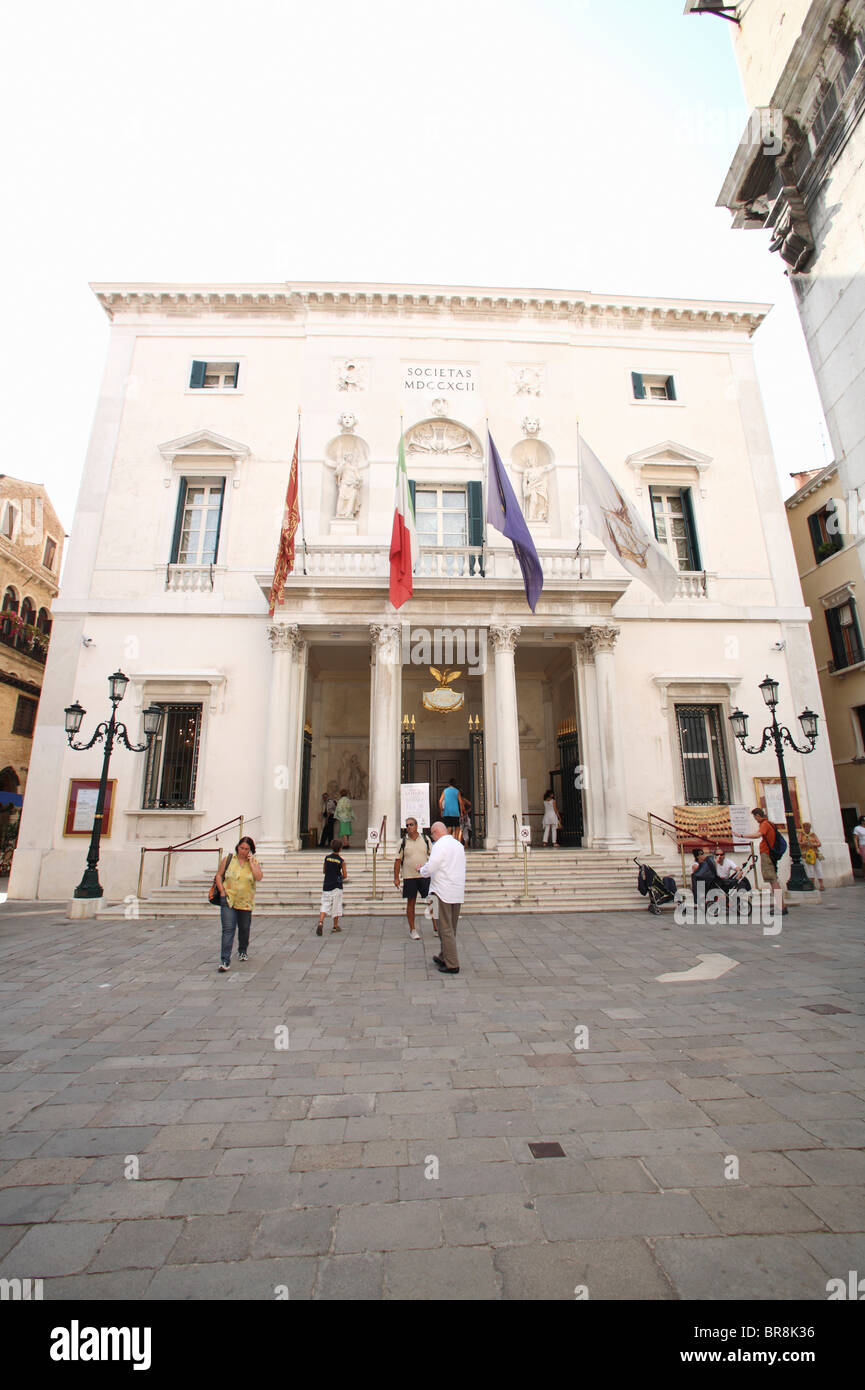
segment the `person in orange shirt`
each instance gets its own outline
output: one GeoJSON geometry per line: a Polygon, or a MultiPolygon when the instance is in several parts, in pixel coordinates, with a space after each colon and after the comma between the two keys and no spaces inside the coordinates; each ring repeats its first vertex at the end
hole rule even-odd
{"type": "Polygon", "coordinates": [[[775,844],[777,832],[773,824],[768,820],[762,807],[755,807],[752,811],[752,815],[758,822],[759,833],[761,837],[759,845],[760,863],[763,879],[772,889],[782,893],[782,914],[786,914],[788,909],[783,903],[783,891],[779,882],[776,865],[771,855],[771,850],[775,844]]]}

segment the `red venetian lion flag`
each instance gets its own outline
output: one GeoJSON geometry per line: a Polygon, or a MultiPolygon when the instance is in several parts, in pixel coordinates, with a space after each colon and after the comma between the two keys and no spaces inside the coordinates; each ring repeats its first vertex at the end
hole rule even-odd
{"type": "Polygon", "coordinates": [[[284,585],[286,576],[293,571],[295,556],[295,536],[299,522],[299,425],[287,491],[281,531],[270,595],[269,615],[273,617],[276,606],[284,604],[284,585]]]}
{"type": "Polygon", "coordinates": [[[418,548],[413,505],[407,477],[403,436],[401,432],[399,446],[396,485],[395,508],[390,549],[390,574],[389,591],[391,604],[398,609],[413,595],[412,573],[418,558],[418,548]]]}

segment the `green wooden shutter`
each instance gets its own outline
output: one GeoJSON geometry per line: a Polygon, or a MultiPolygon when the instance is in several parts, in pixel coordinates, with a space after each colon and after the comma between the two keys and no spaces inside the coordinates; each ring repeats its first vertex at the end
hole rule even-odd
{"type": "Polygon", "coordinates": [[[673,402],[677,399],[674,380],[673,376],[669,376],[666,380],[667,398],[673,402]]]}
{"type": "Polygon", "coordinates": [[[853,620],[853,630],[855,646],[853,654],[853,662],[857,663],[865,659],[865,653],[863,653],[863,648],[862,639],[856,603],[855,599],[851,597],[848,601],[853,620]]]}
{"type": "Polygon", "coordinates": [[[808,523],[813,551],[815,560],[819,562],[818,552],[818,548],[824,544],[824,539],[820,525],[820,513],[816,512],[808,516],[808,523]]]}
{"type": "Polygon", "coordinates": [[[484,545],[484,532],[482,502],[482,485],[480,481],[469,481],[467,485],[468,501],[468,531],[469,545],[477,547],[484,545]]]}
{"type": "Polygon", "coordinates": [[[847,663],[846,656],[837,608],[826,609],[826,619],[832,652],[833,660],[836,669],[842,669],[847,663]]]}
{"type": "Polygon", "coordinates": [[[642,374],[631,372],[633,392],[635,399],[645,399],[646,394],[642,374]]]}
{"type": "MultiPolygon", "coordinates": [[[[481,482],[476,480],[467,482],[468,520],[468,526],[469,546],[483,548],[484,540],[483,492],[481,482]]],[[[482,557],[471,556],[469,566],[469,575],[484,574],[482,557]]]]}
{"type": "Polygon", "coordinates": [[[416,522],[416,484],[415,480],[408,479],[408,486],[413,514],[416,522]]]}
{"type": "Polygon", "coordinates": [[[654,506],[655,490],[650,484],[649,491],[650,509],[651,513],[654,533],[657,542],[659,539],[657,529],[655,510],[654,506]]]}
{"type": "Polygon", "coordinates": [[[176,516],[171,552],[170,563],[174,564],[178,563],[183,518],[186,501],[188,484],[187,479],[181,478],[180,483],[176,516]]]}
{"type": "Polygon", "coordinates": [[[214,548],[214,555],[213,562],[215,565],[218,561],[219,547],[221,539],[221,528],[225,494],[225,478],[221,479],[219,510],[216,537],[214,548]]]}
{"type": "Polygon", "coordinates": [[[204,388],[204,384],[207,362],[195,360],[193,361],[190,382],[190,389],[204,388]]]}
{"type": "Polygon", "coordinates": [[[680,492],[689,552],[689,566],[692,571],[700,571],[702,568],[693,511],[691,492],[691,488],[682,488],[680,492]]]}

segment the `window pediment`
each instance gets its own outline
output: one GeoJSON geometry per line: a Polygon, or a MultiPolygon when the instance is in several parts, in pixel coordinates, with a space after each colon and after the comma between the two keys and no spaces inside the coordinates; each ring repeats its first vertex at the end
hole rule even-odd
{"type": "Polygon", "coordinates": [[[203,429],[159,445],[159,451],[164,461],[166,470],[165,485],[169,485],[173,474],[180,470],[197,473],[206,472],[216,466],[221,471],[233,472],[251,452],[249,446],[218,434],[208,429],[203,429]]]}
{"type": "Polygon", "coordinates": [[[642,494],[640,483],[647,479],[670,482],[675,484],[698,480],[701,498],[706,496],[703,474],[707,472],[713,462],[711,457],[671,440],[667,440],[648,448],[629,455],[625,463],[635,474],[638,484],[636,488],[637,496],[642,494]]]}

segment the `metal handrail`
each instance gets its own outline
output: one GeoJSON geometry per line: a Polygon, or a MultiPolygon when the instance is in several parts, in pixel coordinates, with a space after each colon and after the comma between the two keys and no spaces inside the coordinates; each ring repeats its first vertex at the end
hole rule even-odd
{"type": "MultiPolygon", "coordinates": [[[[528,898],[528,847],[525,841],[522,845],[523,855],[523,868],[524,890],[523,897],[528,898]]],[[[515,840],[515,856],[518,856],[519,841],[518,828],[521,823],[518,818],[516,813],[513,813],[515,840]]]]}
{"type": "Polygon", "coordinates": [[[202,847],[194,851],[188,851],[186,847],[238,821],[241,839],[245,817],[241,814],[186,840],[173,845],[161,847],[142,847],[140,854],[139,871],[136,897],[141,898],[145,857],[146,853],[160,853],[164,855],[160,880],[161,886],[165,886],[167,879],[170,875],[171,856],[175,853],[184,852],[198,852],[211,853],[214,848],[221,854],[219,846],[202,847]]]}
{"type": "Polygon", "coordinates": [[[372,896],[374,900],[378,897],[377,890],[377,855],[381,847],[386,856],[386,829],[387,817],[385,813],[382,819],[379,831],[379,842],[373,846],[372,879],[372,896]]]}

